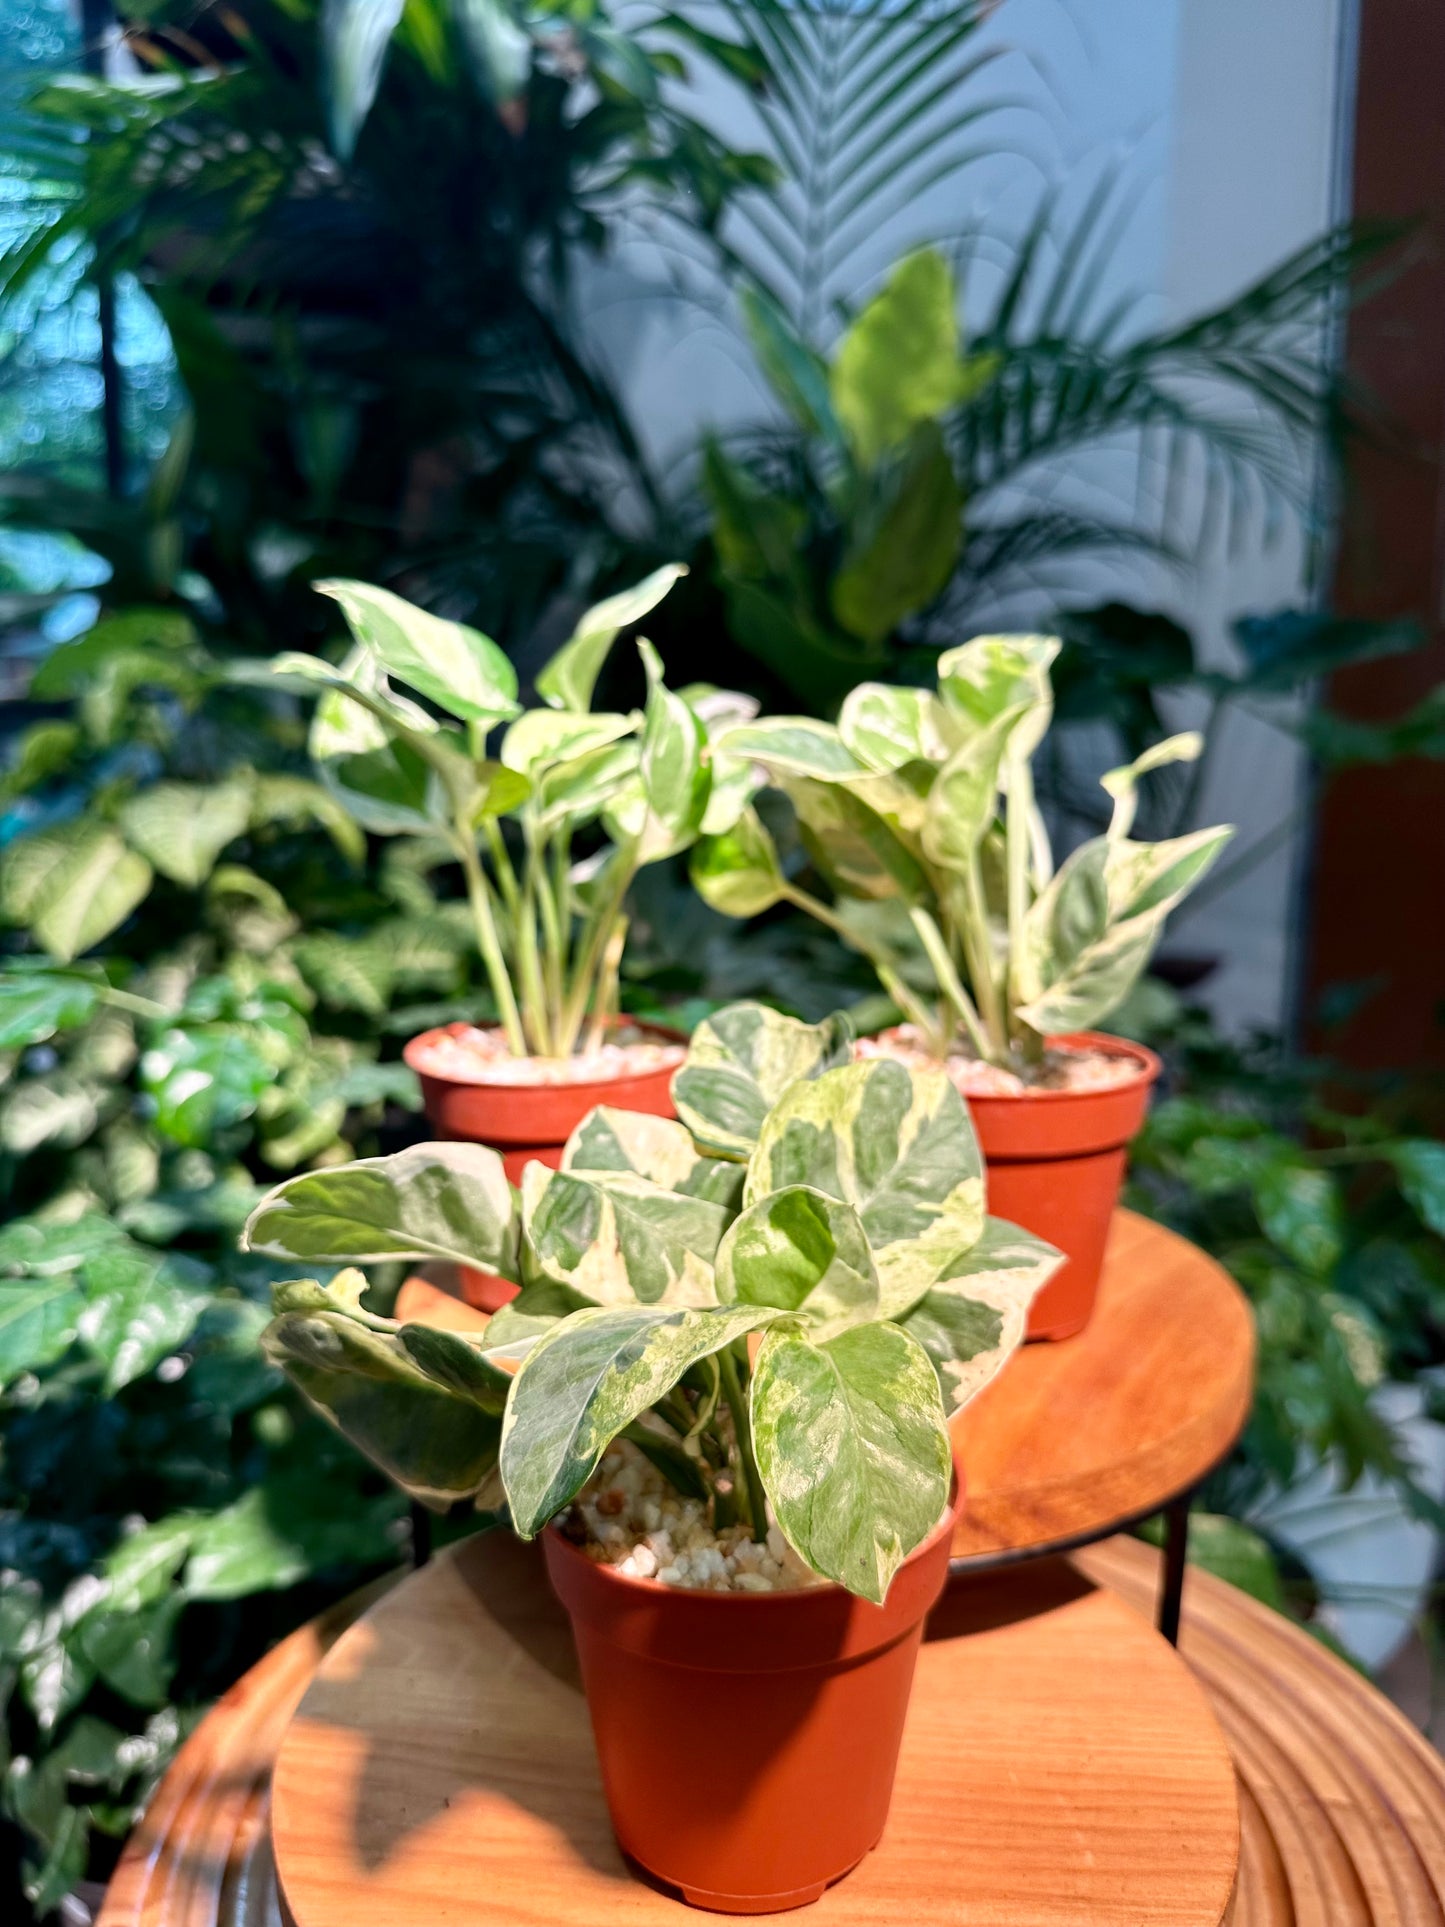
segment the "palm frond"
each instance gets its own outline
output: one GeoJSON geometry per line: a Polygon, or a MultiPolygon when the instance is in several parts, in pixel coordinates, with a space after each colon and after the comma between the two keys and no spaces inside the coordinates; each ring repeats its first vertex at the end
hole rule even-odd
{"type": "Polygon", "coordinates": [[[974,43],[987,9],[973,0],[951,5],[945,0],[721,0],[738,34],[766,60],[771,78],[755,103],[785,176],[775,187],[737,200],[730,244],[808,338],[814,338],[839,300],[857,293],[860,257],[882,223],[933,185],[955,176],[990,149],[968,144],[967,136],[1011,102],[980,98],[974,84],[1000,54],[998,49],[978,49],[974,43]]]}

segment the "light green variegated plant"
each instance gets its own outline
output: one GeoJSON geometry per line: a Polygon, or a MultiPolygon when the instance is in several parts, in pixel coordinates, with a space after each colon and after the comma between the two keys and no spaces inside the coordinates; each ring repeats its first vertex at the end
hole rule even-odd
{"type": "Polygon", "coordinates": [[[328,1287],[307,1279],[279,1287],[264,1348],[327,1418],[414,1496],[430,1505],[504,1496],[516,1531],[529,1538],[572,1501],[618,1436],[633,1441],[684,1493],[708,1500],[718,1526],[744,1521],[760,1539],[772,1518],[813,1570],[876,1602],[899,1565],[941,1520],[950,1482],[947,1419],[996,1374],[1022,1338],[1030,1301],[1061,1260],[1053,1248],[1014,1226],[985,1218],[982,1163],[965,1106],[945,1075],[881,1059],[851,1063],[846,1019],[810,1027],[755,1005],[733,1005],[699,1028],[674,1088],[682,1122],[598,1108],[574,1131],[557,1172],[529,1164],[520,1194],[506,1184],[497,1155],[479,1146],[439,1144],[295,1178],[270,1193],[246,1227],[251,1250],[348,1265],[328,1287]],[[399,1255],[485,1264],[521,1285],[519,1296],[474,1337],[386,1319],[364,1310],[355,1260],[399,1255]]]}
{"type": "MultiPolygon", "coordinates": [[[[666,687],[656,651],[638,638],[649,689],[644,713],[593,712],[595,682],[617,636],[655,608],[684,569],[672,564],[585,612],[573,634],[536,679],[546,707],[521,712],[516,673],[500,647],[476,630],[429,614],[386,590],[350,580],[314,585],[341,605],[355,642],[339,666],[293,652],[274,658],[269,672],[317,694],[309,745],[324,784],[363,828],[380,835],[415,837],[461,866],[479,953],[513,1055],[570,1056],[585,1033],[592,1042],[615,1011],[618,971],[626,933],[625,898],[639,867],[687,848],[701,829],[724,829],[746,801],[734,766],[716,794],[702,692],[697,707],[666,687]],[[601,858],[574,865],[572,844],[579,828],[600,821],[610,840],[601,858]],[[397,691],[397,683],[427,699],[429,709],[397,691]],[[488,738],[502,729],[496,756],[488,755],[488,738]]],[[[718,717],[736,717],[738,701],[707,692],[718,717]]]]}
{"type": "Polygon", "coordinates": [[[941,1059],[961,1040],[982,1059],[1025,1073],[1042,1058],[1046,1035],[1094,1028],[1124,999],[1144,969],[1172,909],[1208,870],[1233,830],[1220,826],[1150,845],[1130,840],[1140,779],[1152,769],[1199,756],[1200,736],[1178,734],[1101,779],[1114,804],[1107,832],[1079,846],[1055,871],[1047,830],[1035,802],[1030,763],[1053,717],[1050,668],[1061,644],[1049,636],[980,637],[942,655],[934,690],[862,683],[845,699],[836,725],[804,717],[746,720],[720,733],[715,750],[730,767],[750,763],[790,798],[808,857],[831,891],[831,902],[803,889],[788,875],[772,837],[752,806],[693,847],[692,878],[706,902],[728,915],[747,918],[786,900],[818,917],[873,962],[884,988],[941,1059]]]}

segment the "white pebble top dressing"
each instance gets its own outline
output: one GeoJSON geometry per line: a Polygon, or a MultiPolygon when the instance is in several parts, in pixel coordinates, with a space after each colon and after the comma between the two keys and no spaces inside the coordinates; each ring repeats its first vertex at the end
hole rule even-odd
{"type": "Polygon", "coordinates": [[[597,1048],[566,1058],[512,1057],[503,1036],[499,1030],[469,1027],[462,1031],[435,1036],[412,1059],[417,1070],[455,1082],[496,1085],[566,1085],[607,1082],[679,1066],[686,1056],[685,1046],[651,1039],[641,1032],[625,1029],[597,1048]]]}
{"type": "Polygon", "coordinates": [[[568,1536],[581,1543],[588,1556],[626,1576],[681,1589],[757,1593],[795,1590],[824,1583],[804,1564],[773,1523],[764,1542],[755,1542],[746,1526],[736,1525],[714,1531],[703,1502],[681,1496],[631,1443],[619,1440],[609,1449],[596,1472],[561,1523],[568,1536]]]}
{"type": "MultiPolygon", "coordinates": [[[[1072,1092],[1111,1088],[1139,1076],[1137,1059],[1097,1049],[1048,1049],[1039,1072],[1027,1081],[1008,1069],[991,1064],[965,1051],[951,1052],[941,1067],[964,1098],[1004,1095],[1026,1096],[1059,1091],[1072,1092]]],[[[905,1023],[873,1037],[858,1039],[854,1045],[855,1058],[891,1057],[911,1068],[928,1069],[938,1067],[917,1027],[905,1023]]]]}

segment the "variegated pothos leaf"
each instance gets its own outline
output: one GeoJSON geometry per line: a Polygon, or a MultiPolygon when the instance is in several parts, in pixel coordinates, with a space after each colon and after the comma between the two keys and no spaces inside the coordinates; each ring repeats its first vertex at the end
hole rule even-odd
{"type": "Polygon", "coordinates": [[[923,1345],[896,1324],[870,1323],[851,1327],[819,1343],[784,1328],[765,1334],[753,1371],[750,1406],[755,1452],[767,1495],[783,1534],[811,1568],[875,1603],[882,1603],[897,1568],[941,1522],[949,1491],[951,1455],[938,1379],[923,1345]]]}
{"type": "Polygon", "coordinates": [[[593,1305],[709,1305],[714,1303],[713,1262],[720,1239],[733,1213],[729,1208],[710,1199],[679,1194],[629,1172],[550,1171],[535,1162],[524,1171],[523,1206],[525,1261],[529,1280],[550,1279],[565,1286],[593,1305]]]}
{"type": "Polygon", "coordinates": [[[701,1148],[718,1156],[742,1161],[750,1156],[768,1111],[788,1087],[850,1061],[853,1029],[841,1013],[818,1025],[809,1025],[757,1003],[738,1003],[726,1007],[699,1025],[692,1035],[686,1061],[673,1078],[672,1095],[679,1117],[701,1148]]]}
{"type": "Polygon", "coordinates": [[[734,1207],[740,1201],[742,1173],[734,1163],[701,1154],[686,1128],[674,1119],[600,1106],[588,1113],[569,1138],[562,1155],[561,1170],[579,1172],[630,1172],[664,1189],[734,1207]]]}
{"type": "Polygon", "coordinates": [[[893,1059],[877,1058],[835,1069],[786,1091],[765,1121],[743,1190],[745,1208],[789,1185],[807,1185],[853,1205],[863,1224],[880,1281],[882,1317],[901,1318],[977,1241],[984,1222],[983,1164],[963,1099],[942,1071],[910,1071],[893,1059]]]}
{"type": "Polygon", "coordinates": [[[1014,1224],[990,1216],[979,1239],[900,1321],[901,1327],[917,1339],[932,1360],[949,1416],[959,1411],[996,1376],[1024,1338],[1029,1308],[1038,1292],[1064,1261],[1060,1251],[1014,1224]]]}
{"type": "Polygon", "coordinates": [[[436,1259],[486,1267],[509,1279],[516,1279],[519,1227],[515,1192],[507,1182],[498,1153],[478,1144],[439,1142],[414,1146],[396,1154],[300,1174],[275,1187],[252,1212],[243,1233],[243,1245],[252,1251],[324,1262],[371,1261],[393,1257],[436,1259]]]}
{"type": "Polygon", "coordinates": [[[855,1324],[879,1317],[880,1286],[861,1219],[849,1205],[807,1186],[792,1186],[765,1197],[743,1213],[729,1229],[718,1250],[716,1266],[717,1296],[722,1303],[737,1301],[770,1306],[804,1317],[808,1336],[818,1341],[855,1324]]]}
{"type": "Polygon", "coordinates": [[[742,1305],[703,1308],[630,1306],[596,1307],[576,1313],[537,1342],[518,1373],[503,1423],[500,1467],[515,1530],[528,1539],[575,1497],[614,1438],[670,1391],[693,1365],[781,1315],[770,1308],[742,1305]]]}

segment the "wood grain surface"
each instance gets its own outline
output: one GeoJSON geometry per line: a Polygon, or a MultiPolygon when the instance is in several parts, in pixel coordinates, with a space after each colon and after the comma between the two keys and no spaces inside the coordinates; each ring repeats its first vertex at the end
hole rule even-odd
{"type": "Polygon", "coordinates": [[[955,1421],[952,1433],[965,1470],[966,1498],[954,1540],[954,1559],[990,1563],[1083,1544],[1151,1514],[1194,1485],[1226,1455],[1247,1417],[1253,1386],[1254,1326],[1248,1303],[1224,1270],[1186,1241],[1132,1212],[1116,1212],[1094,1317],[1083,1332],[1063,1342],[1027,1345],[955,1421]]]}
{"type": "MultiPolygon", "coordinates": [[[[648,1926],[697,1918],[678,1900],[629,1874],[612,1839],[566,1618],[549,1593],[538,1550],[492,1534],[454,1549],[402,1584],[338,1641],[322,1664],[280,1749],[273,1789],[273,1846],[281,1891],[299,1927],[396,1927],[404,1921],[648,1926]]],[[[937,1613],[920,1660],[888,1829],[879,1849],[807,1911],[811,1923],[978,1923],[978,1927],[1215,1926],[1226,1917],[1237,1865],[1238,1821],[1233,1772],[1218,1726],[1193,1675],[1137,1614],[1063,1565],[1036,1566],[1010,1592],[1003,1621],[994,1595],[972,1590],[937,1613]]],[[[657,1736],[685,1773],[688,1747],[707,1744],[706,1731],[657,1736]]]]}
{"type": "MultiPolygon", "coordinates": [[[[1232,1927],[1434,1927],[1445,1920],[1445,1764],[1380,1694],[1300,1631],[1212,1576],[1195,1572],[1186,1593],[1182,1653],[1210,1697],[1236,1764],[1241,1820],[1240,1863],[1232,1927]]],[[[97,1927],[281,1927],[264,1816],[265,1783],[270,1761],[300,1690],[296,1670],[312,1668],[328,1637],[322,1621],[271,1656],[217,1706],[182,1752],[123,1858],[97,1927]]],[[[1068,1562],[1149,1618],[1158,1584],[1158,1556],[1135,1541],[1114,1538],[1068,1562]]],[[[959,1582],[1003,1609],[1011,1586],[1048,1570],[1044,1565],[959,1582]]],[[[969,1832],[961,1837],[952,1874],[959,1927],[970,1923],[959,1870],[967,1867],[969,1832]]],[[[406,1908],[393,1927],[411,1927],[425,1916],[406,1908]]],[[[1012,1927],[1031,1927],[1021,1914],[1012,1927]]]]}

